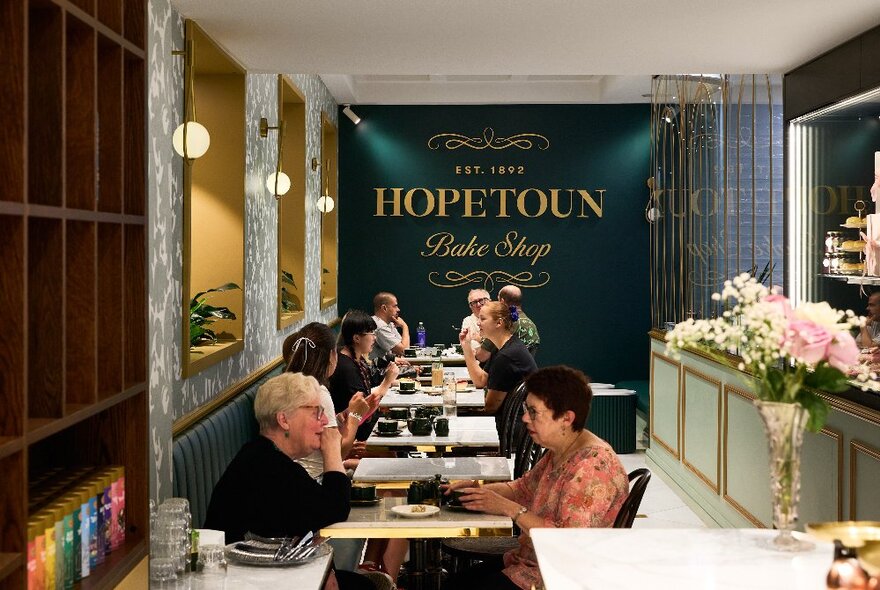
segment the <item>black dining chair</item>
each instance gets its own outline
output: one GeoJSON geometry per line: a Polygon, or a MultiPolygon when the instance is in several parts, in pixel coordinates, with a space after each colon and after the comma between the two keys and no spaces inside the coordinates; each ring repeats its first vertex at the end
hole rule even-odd
{"type": "MultiPolygon", "coordinates": [[[[451,558],[451,571],[456,572],[469,568],[477,562],[503,555],[519,546],[518,531],[515,526],[514,537],[451,538],[443,540],[442,547],[443,554],[451,558]]],[[[628,474],[631,488],[611,528],[631,528],[651,476],[650,470],[646,468],[639,468],[628,474]]],[[[544,449],[533,445],[523,444],[532,461],[537,462],[544,449]]],[[[523,465],[526,471],[532,467],[533,463],[527,463],[527,459],[523,458],[523,465]]]]}
{"type": "Polygon", "coordinates": [[[633,523],[636,516],[647,486],[651,477],[651,471],[646,468],[640,468],[635,470],[628,474],[631,486],[629,494],[627,498],[624,502],[611,528],[632,528],[633,523]]]}

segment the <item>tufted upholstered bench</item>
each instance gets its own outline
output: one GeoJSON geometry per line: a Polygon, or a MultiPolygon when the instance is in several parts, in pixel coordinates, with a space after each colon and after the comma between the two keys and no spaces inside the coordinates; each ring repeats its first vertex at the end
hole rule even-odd
{"type": "Polygon", "coordinates": [[[282,366],[278,366],[246,388],[243,392],[174,438],[172,454],[173,468],[173,497],[184,497],[189,499],[194,527],[199,528],[203,526],[211,496],[214,486],[242,446],[256,437],[259,431],[253,408],[254,398],[259,387],[268,379],[281,373],[282,366]]]}

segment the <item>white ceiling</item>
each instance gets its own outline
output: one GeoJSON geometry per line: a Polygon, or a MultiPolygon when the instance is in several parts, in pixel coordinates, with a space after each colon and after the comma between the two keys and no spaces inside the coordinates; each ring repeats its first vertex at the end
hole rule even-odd
{"type": "Polygon", "coordinates": [[[249,0],[171,0],[182,15],[195,20],[250,71],[319,73],[339,103],[372,104],[639,102],[650,92],[650,75],[680,73],[783,73],[880,23],[880,0],[529,0],[249,0]]]}

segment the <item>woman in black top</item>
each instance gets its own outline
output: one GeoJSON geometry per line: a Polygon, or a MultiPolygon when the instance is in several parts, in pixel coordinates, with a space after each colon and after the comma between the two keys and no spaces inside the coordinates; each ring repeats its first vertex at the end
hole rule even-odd
{"type": "MultiPolygon", "coordinates": [[[[247,531],[265,537],[285,537],[300,536],[348,518],[351,483],[342,465],[340,432],[335,428],[325,428],[327,418],[320,403],[318,382],[312,377],[286,372],[269,380],[259,388],[254,404],[254,412],[260,427],[260,436],[243,446],[214,487],[208,510],[205,527],[225,531],[227,542],[241,541],[247,531]],[[301,458],[318,449],[322,452],[325,470],[320,484],[314,479],[293,459],[301,458]]],[[[341,572],[335,575],[340,588],[370,588],[371,584],[366,578],[350,572],[341,572]]]]}
{"type": "Polygon", "coordinates": [[[376,410],[381,399],[386,393],[399,372],[399,368],[393,362],[389,364],[379,385],[372,387],[370,380],[370,370],[366,360],[374,345],[376,325],[372,317],[359,310],[350,310],[343,318],[340,330],[340,346],[336,370],[330,379],[329,390],[337,412],[343,411],[355,393],[361,392],[370,406],[370,411],[364,418],[357,432],[356,440],[363,441],[367,439],[378,417],[376,410]]]}
{"type": "Polygon", "coordinates": [[[482,306],[479,312],[479,323],[483,336],[491,341],[498,349],[485,364],[485,368],[480,367],[472,348],[466,345],[468,337],[467,332],[462,331],[459,336],[470,378],[477,388],[486,387],[485,408],[486,415],[497,415],[506,396],[511,392],[529,375],[537,370],[534,358],[523,343],[512,333],[517,311],[515,307],[508,307],[499,302],[491,302],[482,306]]]}

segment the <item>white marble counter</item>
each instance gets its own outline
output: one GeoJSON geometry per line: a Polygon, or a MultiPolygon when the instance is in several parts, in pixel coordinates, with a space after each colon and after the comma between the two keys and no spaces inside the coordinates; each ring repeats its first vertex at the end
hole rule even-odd
{"type": "Polygon", "coordinates": [[[596,388],[592,389],[593,397],[602,396],[626,396],[637,395],[637,391],[628,389],[604,388],[596,388]]]}
{"type": "Polygon", "coordinates": [[[361,507],[352,507],[347,521],[333,524],[319,531],[322,536],[345,538],[439,538],[459,536],[498,535],[510,535],[512,531],[512,521],[507,517],[468,511],[453,510],[443,507],[437,514],[422,518],[407,518],[399,516],[390,510],[392,506],[406,504],[406,498],[383,497],[376,505],[361,507]]]}
{"type": "MultiPolygon", "coordinates": [[[[405,427],[400,435],[394,436],[378,436],[374,430],[366,442],[368,447],[432,446],[437,447],[499,447],[499,439],[494,418],[490,416],[479,416],[475,417],[457,417],[450,420],[450,431],[448,436],[438,436],[434,433],[424,436],[414,436],[405,427]]],[[[401,420],[401,425],[405,424],[401,420]]]]}
{"type": "Polygon", "coordinates": [[[466,479],[477,479],[487,481],[511,481],[511,471],[509,461],[502,457],[447,457],[443,458],[362,458],[352,478],[356,482],[395,482],[429,478],[438,473],[451,480],[466,479]]]}
{"type": "Polygon", "coordinates": [[[798,553],[783,553],[764,547],[761,543],[778,534],[775,530],[758,529],[533,529],[530,533],[534,542],[543,579],[547,590],[643,590],[647,588],[654,590],[708,589],[719,590],[767,590],[785,588],[801,590],[825,590],[825,578],[832,562],[833,545],[816,541],[816,549],[798,553]]]}
{"type": "MultiPolygon", "coordinates": [[[[384,396],[380,402],[380,408],[423,406],[436,406],[438,407],[442,405],[442,395],[438,393],[434,394],[421,391],[411,394],[400,394],[397,389],[392,389],[384,396]]],[[[464,391],[456,393],[456,403],[458,407],[465,408],[483,408],[485,405],[485,394],[483,389],[478,390],[464,391]]]]}
{"type": "Polygon", "coordinates": [[[187,574],[177,581],[163,583],[151,582],[150,588],[168,590],[267,590],[279,588],[295,588],[299,590],[320,590],[330,567],[333,552],[303,565],[286,567],[262,567],[237,565],[230,563],[226,575],[207,575],[199,573],[187,574]]]}

